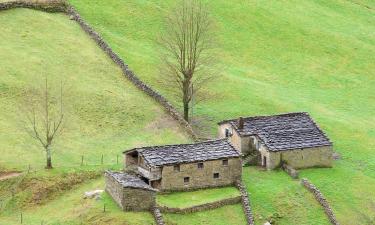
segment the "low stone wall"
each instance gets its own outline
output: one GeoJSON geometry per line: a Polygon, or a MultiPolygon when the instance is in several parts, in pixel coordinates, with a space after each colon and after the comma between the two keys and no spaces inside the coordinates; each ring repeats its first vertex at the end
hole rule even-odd
{"type": "Polygon", "coordinates": [[[307,180],[309,179],[304,178],[301,180],[301,184],[307,189],[314,194],[315,199],[316,199],[323,208],[331,223],[335,225],[339,225],[339,223],[336,218],[328,202],[318,188],[314,185],[307,180]]]}
{"type": "Polygon", "coordinates": [[[152,210],[152,213],[157,224],[158,225],[165,225],[165,223],[163,217],[159,208],[158,207],[154,207],[152,210]]]}
{"type": "Polygon", "coordinates": [[[164,107],[165,110],[184,127],[194,140],[198,141],[199,139],[193,130],[191,126],[181,115],[173,106],[167,99],[153,89],[138,78],[128,67],[124,62],[111,48],[97,32],[86,23],[75,9],[70,5],[64,1],[60,0],[51,0],[43,2],[31,2],[23,1],[17,0],[19,1],[12,1],[8,2],[0,3],[0,11],[15,8],[28,8],[50,12],[63,12],[70,16],[70,19],[75,20],[81,27],[97,44],[121,69],[125,77],[133,83],[136,87],[144,92],[164,107]]]}
{"type": "Polygon", "coordinates": [[[285,163],[282,164],[282,169],[293,178],[296,179],[300,178],[299,177],[299,175],[298,171],[289,165],[285,163]]]}
{"type": "Polygon", "coordinates": [[[49,12],[66,12],[67,8],[67,3],[66,5],[65,1],[53,0],[42,2],[25,1],[17,0],[19,1],[14,1],[4,2],[0,3],[0,11],[2,10],[6,10],[16,8],[27,8],[44,11],[49,12]]]}
{"type": "Polygon", "coordinates": [[[158,206],[162,212],[171,213],[184,214],[191,213],[208,210],[214,209],[222,207],[226,205],[231,205],[236,204],[241,202],[242,198],[241,196],[236,196],[238,197],[234,197],[220,200],[214,202],[208,203],[203,204],[185,208],[176,208],[164,206],[158,206]]]}
{"type": "Polygon", "coordinates": [[[243,181],[237,181],[237,187],[241,194],[241,200],[243,208],[243,210],[245,214],[247,220],[247,224],[250,225],[254,225],[254,219],[251,208],[249,197],[248,193],[245,186],[242,182],[243,181]]]}

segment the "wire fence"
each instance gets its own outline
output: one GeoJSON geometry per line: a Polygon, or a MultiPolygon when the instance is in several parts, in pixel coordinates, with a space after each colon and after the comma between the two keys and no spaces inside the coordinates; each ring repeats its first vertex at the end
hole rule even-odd
{"type": "MultiPolygon", "coordinates": [[[[27,164],[22,171],[15,172],[15,175],[1,181],[0,186],[0,214],[6,210],[8,205],[15,199],[18,190],[22,189],[21,185],[24,180],[27,176],[32,176],[40,172],[49,170],[45,169],[42,164],[27,164]]],[[[79,160],[75,159],[73,164],[71,161],[67,166],[62,166],[60,165],[53,167],[53,170],[71,171],[73,169],[77,169],[77,171],[83,170],[92,171],[102,170],[109,169],[120,169],[122,165],[121,155],[112,155],[110,156],[102,154],[97,157],[85,157],[85,155],[79,156],[79,160]]],[[[16,223],[25,224],[25,213],[19,208],[19,218],[14,218],[16,223]]],[[[47,221],[41,220],[40,224],[48,225],[47,221]]],[[[103,207],[103,212],[107,211],[105,204],[103,207]]]]}

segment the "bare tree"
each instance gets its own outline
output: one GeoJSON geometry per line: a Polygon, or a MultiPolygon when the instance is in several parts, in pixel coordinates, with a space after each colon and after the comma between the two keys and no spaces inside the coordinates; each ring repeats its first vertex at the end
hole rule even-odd
{"type": "Polygon", "coordinates": [[[199,0],[182,0],[174,10],[170,13],[166,19],[165,28],[165,32],[160,36],[160,41],[163,51],[161,55],[162,60],[165,64],[162,69],[162,73],[164,76],[164,83],[170,84],[168,87],[181,98],[184,112],[184,119],[189,122],[189,105],[193,98],[205,85],[214,76],[211,72],[212,58],[210,54],[212,47],[212,28],[208,13],[207,7],[199,0]]]}
{"type": "Polygon", "coordinates": [[[45,85],[41,93],[40,91],[29,91],[27,94],[27,101],[22,107],[24,110],[26,119],[24,121],[25,129],[29,135],[39,143],[43,148],[46,154],[46,169],[52,169],[52,145],[56,137],[61,133],[62,129],[62,125],[64,120],[63,103],[63,86],[61,82],[60,91],[60,97],[52,96],[47,77],[45,80],[45,85]]]}

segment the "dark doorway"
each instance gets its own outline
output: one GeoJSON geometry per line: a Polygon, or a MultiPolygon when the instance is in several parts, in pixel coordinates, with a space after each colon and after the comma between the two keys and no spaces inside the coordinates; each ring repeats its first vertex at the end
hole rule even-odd
{"type": "Polygon", "coordinates": [[[262,162],[263,167],[267,167],[267,160],[266,156],[263,156],[263,164],[262,162]]]}

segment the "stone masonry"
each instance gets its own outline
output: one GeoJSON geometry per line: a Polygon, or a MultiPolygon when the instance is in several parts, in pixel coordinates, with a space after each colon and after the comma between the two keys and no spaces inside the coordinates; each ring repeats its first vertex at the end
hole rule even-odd
{"type": "Polygon", "coordinates": [[[105,175],[106,185],[106,190],[120,207],[122,209],[125,211],[147,211],[151,210],[155,205],[155,200],[156,190],[152,188],[137,176],[132,174],[116,172],[106,171],[105,175]]]}
{"type": "Polygon", "coordinates": [[[318,188],[314,185],[307,180],[309,179],[304,178],[301,180],[301,184],[307,189],[311,192],[312,192],[315,198],[323,208],[330,221],[333,225],[339,225],[339,223],[336,218],[333,211],[330,206],[328,202],[318,188]]]}

